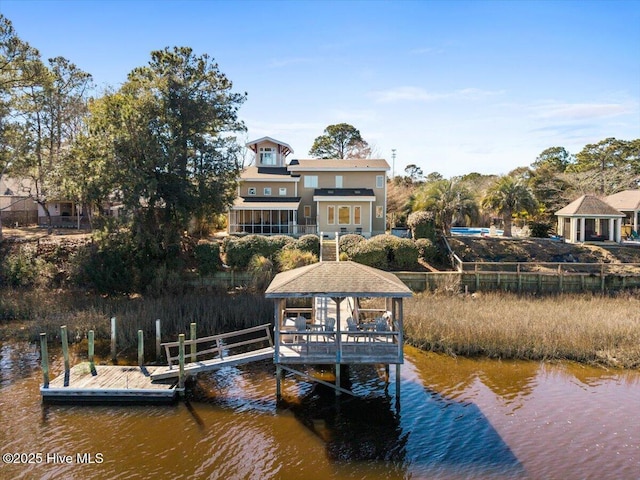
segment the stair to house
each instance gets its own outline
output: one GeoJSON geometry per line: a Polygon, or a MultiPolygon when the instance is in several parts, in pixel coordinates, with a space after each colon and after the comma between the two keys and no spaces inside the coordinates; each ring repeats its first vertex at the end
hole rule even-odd
{"type": "Polygon", "coordinates": [[[321,257],[322,261],[336,261],[336,240],[328,240],[324,239],[322,243],[322,250],[321,257]]]}

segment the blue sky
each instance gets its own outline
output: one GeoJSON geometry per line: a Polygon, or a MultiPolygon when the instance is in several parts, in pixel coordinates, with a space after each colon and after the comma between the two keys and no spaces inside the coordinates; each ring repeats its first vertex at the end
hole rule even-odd
{"type": "Polygon", "coordinates": [[[327,125],[345,122],[357,127],[379,156],[391,162],[391,149],[396,149],[395,173],[400,175],[408,164],[417,164],[427,173],[436,171],[447,177],[469,173],[502,174],[520,166],[529,166],[544,149],[559,145],[574,153],[609,136],[630,141],[640,136],[640,1],[388,1],[110,1],[0,0],[0,12],[12,21],[19,36],[41,51],[42,57],[64,56],[92,75],[98,87],[119,86],[133,68],[147,64],[151,51],[174,46],[191,46],[197,54],[208,53],[233,82],[236,91],[249,93],[239,113],[248,129],[246,141],[269,135],[290,144],[295,152],[290,158],[306,158],[313,141],[327,125]]]}

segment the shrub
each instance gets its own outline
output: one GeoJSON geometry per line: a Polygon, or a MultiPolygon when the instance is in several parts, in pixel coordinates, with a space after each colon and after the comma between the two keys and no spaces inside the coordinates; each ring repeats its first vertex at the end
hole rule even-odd
{"type": "Polygon", "coordinates": [[[415,241],[415,244],[418,250],[419,256],[423,260],[428,263],[432,263],[438,259],[439,253],[437,246],[430,240],[425,238],[422,238],[415,241]]]}
{"type": "Polygon", "coordinates": [[[272,249],[266,237],[259,235],[250,235],[241,238],[227,237],[233,239],[227,242],[225,246],[225,252],[226,264],[235,269],[243,269],[248,267],[253,256],[258,255],[269,257],[272,249]]]}
{"type": "Polygon", "coordinates": [[[530,222],[529,225],[530,233],[531,237],[540,238],[547,238],[552,230],[552,226],[546,223],[542,222],[530,222]]]}
{"type": "Polygon", "coordinates": [[[382,269],[386,269],[388,265],[387,252],[384,246],[381,242],[374,242],[370,240],[365,242],[360,242],[353,250],[351,260],[369,266],[382,269]]]}
{"type": "Polygon", "coordinates": [[[294,248],[305,252],[309,252],[319,257],[320,253],[320,240],[318,236],[313,234],[308,234],[302,236],[294,242],[294,248]]]}
{"type": "Polygon", "coordinates": [[[261,255],[254,255],[250,260],[248,267],[249,272],[252,274],[252,285],[253,289],[259,292],[264,292],[274,276],[274,266],[272,261],[266,257],[261,255]]]}
{"type": "Polygon", "coordinates": [[[418,248],[412,240],[404,238],[400,238],[392,244],[393,250],[392,249],[393,257],[392,268],[403,269],[410,269],[416,266],[418,259],[419,252],[418,248]]]}
{"type": "Polygon", "coordinates": [[[195,246],[194,252],[197,265],[197,269],[200,275],[204,276],[212,274],[219,269],[221,264],[220,255],[220,247],[218,243],[202,243],[202,242],[195,246]]]}
{"type": "Polygon", "coordinates": [[[431,212],[419,211],[410,214],[407,219],[407,225],[412,231],[412,237],[415,239],[424,238],[428,238],[435,241],[435,225],[433,215],[431,212]]]}
{"type": "Polygon", "coordinates": [[[357,245],[366,240],[364,237],[358,234],[347,234],[339,238],[339,251],[345,253],[350,258],[353,252],[357,245]]]}
{"type": "Polygon", "coordinates": [[[281,271],[285,271],[319,262],[318,261],[318,257],[310,252],[300,250],[291,248],[281,250],[277,257],[280,272],[281,271]]]}

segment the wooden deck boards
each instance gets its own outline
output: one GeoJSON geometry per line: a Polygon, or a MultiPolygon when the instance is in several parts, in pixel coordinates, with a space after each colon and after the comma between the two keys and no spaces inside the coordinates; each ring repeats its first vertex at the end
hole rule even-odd
{"type": "Polygon", "coordinates": [[[177,390],[173,384],[152,383],[151,374],[160,367],[114,366],[95,365],[96,376],[92,374],[89,362],[83,362],[71,368],[69,372],[67,385],[65,387],[65,372],[51,380],[48,387],[41,386],[40,391],[44,401],[66,402],[97,401],[154,402],[169,402],[175,399],[177,390]]]}

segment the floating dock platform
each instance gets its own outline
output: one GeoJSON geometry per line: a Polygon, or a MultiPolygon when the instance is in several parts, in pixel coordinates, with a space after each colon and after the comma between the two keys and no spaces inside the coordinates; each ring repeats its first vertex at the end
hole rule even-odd
{"type": "Polygon", "coordinates": [[[179,389],[176,382],[164,383],[152,382],[151,375],[160,367],[148,366],[118,366],[92,365],[88,362],[83,362],[71,368],[68,373],[64,373],[49,382],[49,386],[41,385],[40,390],[44,403],[105,403],[109,402],[120,403],[170,403],[176,400],[179,389]]]}

